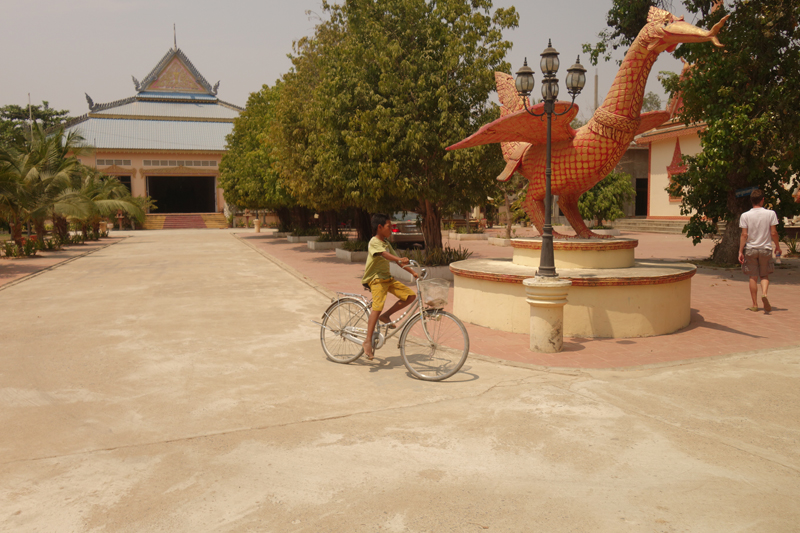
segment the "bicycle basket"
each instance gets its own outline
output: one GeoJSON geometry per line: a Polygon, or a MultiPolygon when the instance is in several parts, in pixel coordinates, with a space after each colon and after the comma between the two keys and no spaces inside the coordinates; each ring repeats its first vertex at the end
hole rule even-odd
{"type": "Polygon", "coordinates": [[[448,302],[449,282],[443,279],[432,279],[428,280],[425,280],[420,283],[424,306],[430,308],[440,309],[446,306],[448,302]]]}

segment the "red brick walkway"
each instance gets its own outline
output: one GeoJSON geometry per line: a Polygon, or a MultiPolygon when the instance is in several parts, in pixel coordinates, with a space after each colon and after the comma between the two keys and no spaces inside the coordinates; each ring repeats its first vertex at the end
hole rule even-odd
{"type": "MultiPolygon", "coordinates": [[[[692,280],[692,317],[689,327],[670,335],[631,339],[599,339],[565,338],[565,350],[559,354],[541,354],[530,352],[528,335],[506,333],[468,324],[472,352],[500,359],[551,367],[586,368],[615,368],[668,363],[763,349],[800,346],[797,311],[800,307],[800,259],[790,259],[771,276],[770,299],[774,309],[770,315],[747,311],[750,301],[746,277],[738,270],[732,271],[701,268],[692,280]]],[[[289,266],[303,276],[332,291],[359,292],[363,265],[345,263],[336,259],[334,252],[317,252],[309,250],[305,244],[288,244],[286,240],[255,233],[239,233],[239,237],[289,266]]],[[[705,241],[695,248],[688,239],[680,235],[626,233],[622,236],[640,240],[635,256],[639,259],[689,260],[707,258],[712,244],[705,241]]],[[[491,246],[485,241],[459,242],[474,252],[473,257],[511,257],[511,248],[491,246]]]]}

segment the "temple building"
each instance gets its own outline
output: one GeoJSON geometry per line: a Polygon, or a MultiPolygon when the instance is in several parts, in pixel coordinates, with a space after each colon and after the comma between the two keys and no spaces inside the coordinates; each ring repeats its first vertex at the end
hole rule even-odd
{"type": "Polygon", "coordinates": [[[701,152],[702,148],[699,133],[705,129],[705,123],[692,124],[688,125],[678,120],[677,116],[683,104],[682,98],[679,94],[671,99],[667,109],[670,113],[670,120],[654,129],[637,136],[635,142],[638,146],[649,147],[648,173],[649,191],[647,198],[647,219],[688,220],[688,216],[680,213],[681,197],[674,197],[665,191],[673,180],[675,176],[686,171],[686,166],[682,164],[682,155],[692,156],[701,152]]]}
{"type": "Polygon", "coordinates": [[[233,130],[233,121],[243,109],[217,98],[218,82],[212,87],[178,47],[170,50],[141,82],[133,78],[136,95],[105,104],[94,103],[87,93],[89,112],[67,124],[67,132],[76,131],[96,150],[91,158],[83,158],[82,163],[96,167],[105,174],[115,176],[130,189],[134,196],[151,196],[156,202],[158,215],[181,213],[210,214],[224,212],[223,190],[218,187],[219,163],[226,150],[226,136],[233,130]]]}

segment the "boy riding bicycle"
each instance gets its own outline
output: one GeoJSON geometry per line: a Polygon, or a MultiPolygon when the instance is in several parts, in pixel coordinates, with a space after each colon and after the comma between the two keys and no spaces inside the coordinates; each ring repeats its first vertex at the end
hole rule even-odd
{"type": "MultiPolygon", "coordinates": [[[[392,232],[392,224],[390,219],[386,214],[377,213],[372,216],[372,224],[373,236],[368,245],[368,255],[364,274],[362,278],[362,284],[372,292],[372,309],[369,316],[367,336],[363,344],[364,352],[371,361],[374,357],[372,339],[373,333],[379,319],[385,324],[391,322],[391,315],[413,303],[416,297],[415,293],[409,288],[392,277],[390,271],[390,262],[396,262],[417,279],[417,273],[409,266],[409,258],[400,258],[389,242],[392,232]],[[394,295],[399,299],[387,311],[382,313],[388,292],[394,295]]],[[[390,324],[390,328],[396,327],[390,324]]]]}

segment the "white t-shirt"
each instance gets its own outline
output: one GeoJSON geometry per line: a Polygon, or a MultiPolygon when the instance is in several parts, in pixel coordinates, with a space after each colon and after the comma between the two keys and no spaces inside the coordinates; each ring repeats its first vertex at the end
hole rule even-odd
{"type": "Polygon", "coordinates": [[[771,210],[760,207],[753,207],[752,209],[742,214],[739,223],[739,227],[748,230],[748,235],[746,244],[746,248],[753,249],[772,250],[773,244],[771,234],[771,227],[778,225],[778,220],[775,212],[771,210]]]}

